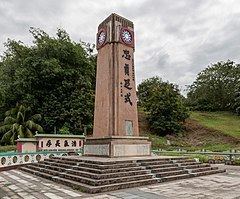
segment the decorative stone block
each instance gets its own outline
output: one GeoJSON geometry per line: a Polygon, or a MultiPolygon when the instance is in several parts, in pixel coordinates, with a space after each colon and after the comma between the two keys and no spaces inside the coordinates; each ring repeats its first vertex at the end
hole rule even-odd
{"type": "Polygon", "coordinates": [[[114,155],[115,157],[130,156],[145,156],[149,155],[150,151],[150,145],[148,144],[117,144],[118,145],[113,145],[114,149],[114,155]]]}
{"type": "Polygon", "coordinates": [[[112,157],[124,157],[143,156],[147,156],[151,155],[151,143],[149,142],[147,137],[142,137],[122,136],[108,136],[110,137],[100,138],[91,138],[87,139],[84,145],[84,155],[87,156],[93,156],[112,157]]]}
{"type": "Polygon", "coordinates": [[[84,148],[84,154],[89,155],[105,156],[109,156],[109,145],[107,144],[103,144],[101,145],[85,145],[84,148]]]}

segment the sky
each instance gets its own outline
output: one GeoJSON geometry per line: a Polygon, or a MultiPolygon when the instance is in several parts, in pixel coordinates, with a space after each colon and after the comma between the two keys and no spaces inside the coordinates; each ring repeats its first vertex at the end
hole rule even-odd
{"type": "Polygon", "coordinates": [[[183,93],[186,85],[190,85],[195,79],[198,73],[212,63],[229,59],[239,63],[240,53],[240,0],[0,0],[0,56],[5,50],[4,43],[9,38],[21,41],[28,45],[32,44],[32,38],[29,32],[30,27],[40,28],[52,36],[55,35],[57,28],[62,28],[66,30],[74,41],[82,41],[94,43],[98,24],[112,13],[116,13],[134,22],[135,31],[135,55],[136,79],[138,84],[145,79],[155,76],[160,76],[164,81],[168,81],[179,85],[183,93]]]}

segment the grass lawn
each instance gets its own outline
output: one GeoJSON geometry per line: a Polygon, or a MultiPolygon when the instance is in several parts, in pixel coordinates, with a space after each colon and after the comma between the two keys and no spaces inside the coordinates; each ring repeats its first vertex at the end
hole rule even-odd
{"type": "Polygon", "coordinates": [[[191,112],[190,118],[195,120],[201,124],[201,125],[218,130],[224,133],[234,137],[240,138],[240,117],[229,112],[191,112]]]}
{"type": "Polygon", "coordinates": [[[9,145],[7,146],[0,146],[0,153],[5,152],[15,151],[16,149],[16,145],[9,145]]]}

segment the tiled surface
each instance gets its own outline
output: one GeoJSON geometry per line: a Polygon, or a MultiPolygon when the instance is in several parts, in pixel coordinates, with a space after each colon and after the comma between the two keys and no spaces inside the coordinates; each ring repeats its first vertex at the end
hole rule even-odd
{"type": "Polygon", "coordinates": [[[142,187],[122,190],[96,195],[91,195],[79,192],[68,187],[54,183],[54,182],[40,178],[34,176],[18,170],[13,170],[0,173],[0,198],[5,199],[15,199],[19,198],[30,199],[73,199],[77,198],[94,199],[117,199],[121,198],[128,199],[145,199],[143,198],[152,199],[184,199],[188,198],[193,199],[199,198],[210,199],[240,199],[240,167],[224,166],[228,169],[227,173],[213,175],[201,177],[158,184],[142,187]]]}

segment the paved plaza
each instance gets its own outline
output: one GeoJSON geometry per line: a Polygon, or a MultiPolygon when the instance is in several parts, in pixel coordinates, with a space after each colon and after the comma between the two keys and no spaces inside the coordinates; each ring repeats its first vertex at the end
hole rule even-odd
{"type": "Polygon", "coordinates": [[[16,199],[20,198],[27,199],[76,199],[80,198],[91,199],[117,199],[121,198],[126,199],[145,199],[143,198],[152,199],[184,199],[189,198],[193,199],[197,198],[208,199],[240,199],[240,167],[234,166],[225,166],[221,165],[219,166],[227,169],[227,173],[218,174],[207,176],[188,179],[175,181],[167,183],[162,183],[136,188],[128,189],[105,193],[94,195],[90,195],[53,182],[45,179],[34,176],[18,170],[4,171],[0,173],[0,198],[5,199],[16,199]]]}

